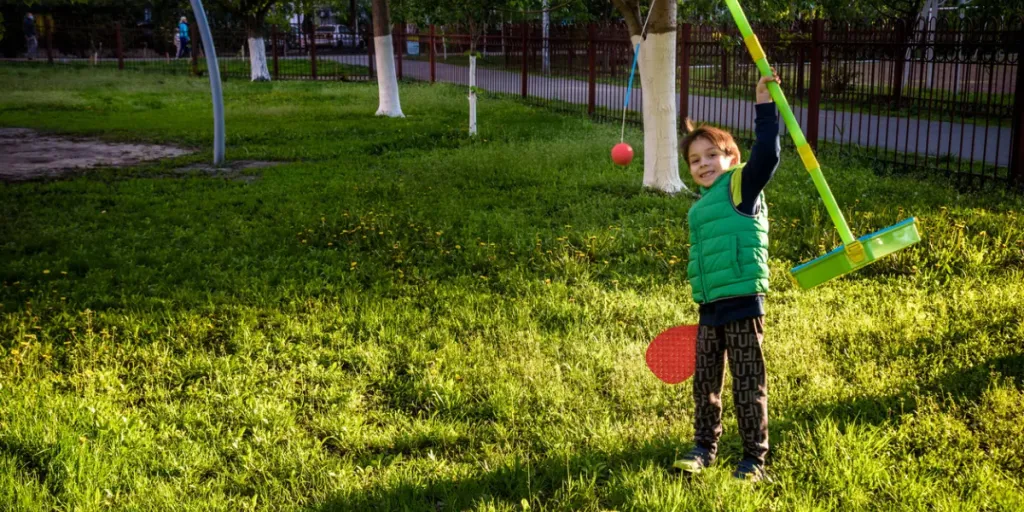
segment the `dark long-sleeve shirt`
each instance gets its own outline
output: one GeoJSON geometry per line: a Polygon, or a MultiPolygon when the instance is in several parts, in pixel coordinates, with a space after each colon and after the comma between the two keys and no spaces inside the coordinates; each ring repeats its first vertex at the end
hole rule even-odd
{"type": "MultiPolygon", "coordinates": [[[[779,119],[774,103],[756,104],[755,131],[755,142],[746,165],[742,170],[741,187],[742,202],[735,207],[742,213],[752,216],[764,206],[759,203],[760,194],[774,175],[780,160],[779,119]]],[[[719,326],[741,319],[765,315],[763,294],[742,297],[730,298],[699,305],[699,321],[702,325],[719,326]]]]}
{"type": "Polygon", "coordinates": [[[36,28],[34,18],[30,18],[26,16],[23,22],[23,31],[25,37],[37,37],[36,28]]]}

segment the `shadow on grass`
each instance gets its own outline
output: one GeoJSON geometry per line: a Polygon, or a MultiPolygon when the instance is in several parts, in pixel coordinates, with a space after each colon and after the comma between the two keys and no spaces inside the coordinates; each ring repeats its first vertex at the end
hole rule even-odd
{"type": "Polygon", "coordinates": [[[1020,390],[1024,390],[1024,352],[991,359],[963,370],[949,372],[933,380],[921,383],[919,387],[905,387],[885,396],[868,396],[811,407],[803,410],[791,411],[791,416],[796,420],[773,423],[772,427],[778,431],[786,431],[807,426],[827,418],[834,420],[839,426],[858,424],[880,425],[917,411],[919,400],[928,397],[949,400],[958,405],[977,403],[987,389],[1000,377],[1020,390]]]}
{"type": "MultiPolygon", "coordinates": [[[[366,511],[372,510],[405,511],[463,510],[481,502],[495,501],[518,505],[524,500],[534,505],[555,502],[571,508],[585,506],[593,500],[592,490],[601,487],[614,475],[625,469],[652,462],[668,471],[671,463],[680,451],[687,448],[686,444],[666,439],[654,439],[643,445],[611,453],[589,450],[567,457],[552,456],[529,461],[517,458],[513,463],[466,478],[456,479],[426,475],[418,482],[403,481],[392,485],[375,484],[356,494],[335,495],[307,511],[318,512],[366,511]]],[[[612,493],[606,505],[614,507],[616,503],[630,502],[630,496],[612,493]]]]}

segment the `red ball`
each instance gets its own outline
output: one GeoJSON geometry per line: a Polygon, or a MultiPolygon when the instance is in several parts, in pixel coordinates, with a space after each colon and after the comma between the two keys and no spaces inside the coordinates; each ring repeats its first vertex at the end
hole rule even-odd
{"type": "Polygon", "coordinates": [[[614,163],[622,166],[629,165],[634,156],[634,152],[631,146],[625,143],[619,143],[614,146],[611,151],[611,157],[614,163]]]}

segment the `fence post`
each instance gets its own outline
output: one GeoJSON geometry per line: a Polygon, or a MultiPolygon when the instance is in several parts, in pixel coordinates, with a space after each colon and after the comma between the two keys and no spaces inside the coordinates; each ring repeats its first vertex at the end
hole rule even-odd
{"type": "MultiPolygon", "coordinates": [[[[402,31],[398,34],[396,43],[395,44],[397,52],[397,80],[401,81],[403,78],[403,55],[405,48],[405,25],[402,23],[402,31]]],[[[397,38],[396,37],[393,31],[393,39],[397,38]]]]}
{"type": "Polygon", "coordinates": [[[118,21],[115,25],[115,34],[116,42],[115,46],[118,63],[118,69],[123,71],[124,67],[123,49],[121,25],[118,21]]]}
{"type": "Polygon", "coordinates": [[[372,79],[375,75],[375,51],[374,32],[372,31],[372,27],[368,27],[367,35],[368,45],[367,43],[368,67],[369,77],[372,79]]]}
{"type": "Polygon", "coordinates": [[[272,61],[273,67],[273,80],[279,80],[279,67],[278,44],[278,37],[277,24],[271,26],[272,61]]]}
{"type": "Polygon", "coordinates": [[[893,69],[891,99],[894,107],[898,109],[901,102],[902,96],[903,79],[907,47],[906,46],[906,38],[907,36],[906,27],[902,21],[899,21],[895,32],[896,36],[896,43],[894,47],[897,51],[892,68],[893,69]]]}
{"type": "Polygon", "coordinates": [[[317,56],[316,51],[315,27],[313,27],[311,22],[308,35],[310,55],[311,71],[311,76],[313,80],[318,80],[317,56]]]}
{"type": "Polygon", "coordinates": [[[817,150],[820,106],[822,89],[822,63],[823,57],[822,53],[824,21],[816,18],[813,23],[811,49],[810,86],[807,113],[807,130],[806,137],[808,142],[814,150],[817,150]]]}
{"type": "Polygon", "coordinates": [[[191,44],[190,52],[190,64],[192,68],[192,72],[193,76],[199,76],[199,73],[197,59],[197,48],[195,42],[196,38],[200,37],[197,24],[193,24],[189,27],[190,33],[192,36],[188,44],[191,44]]]}
{"type": "Polygon", "coordinates": [[[596,27],[594,23],[590,23],[588,27],[588,114],[593,116],[596,106],[596,40],[595,42],[596,27]]]}
{"type": "Polygon", "coordinates": [[[507,29],[510,25],[503,22],[501,25],[501,47],[503,54],[504,59],[504,63],[506,70],[509,66],[509,53],[507,49],[506,42],[506,36],[505,34],[507,29]]]}
{"type": "Polygon", "coordinates": [[[1012,134],[1011,141],[1012,147],[1009,174],[1011,185],[1015,185],[1024,191],[1024,63],[1021,59],[1024,54],[1024,30],[1017,37],[1018,57],[1014,111],[1012,125],[1012,134]]]}
{"type": "Polygon", "coordinates": [[[803,100],[805,92],[805,73],[804,69],[806,49],[804,45],[800,44],[797,54],[797,78],[796,91],[797,99],[801,101],[803,100]]]}
{"type": "Polygon", "coordinates": [[[430,83],[433,84],[436,80],[436,59],[434,43],[435,41],[435,27],[432,23],[429,28],[429,56],[430,78],[430,83]]]}
{"type": "Polygon", "coordinates": [[[46,29],[46,39],[47,59],[49,64],[53,64],[54,60],[53,55],[53,47],[52,40],[54,25],[52,17],[48,15],[44,20],[45,21],[44,26],[46,29]]]}
{"type": "Polygon", "coordinates": [[[729,61],[728,56],[729,50],[725,47],[720,46],[722,52],[721,57],[721,85],[723,89],[727,90],[729,87],[729,71],[728,67],[729,61]]]}
{"type": "Polygon", "coordinates": [[[521,96],[526,99],[528,92],[528,62],[527,64],[528,54],[527,48],[528,40],[527,34],[528,32],[528,24],[524,21],[521,25],[522,29],[521,43],[522,47],[521,78],[521,96]]]}
{"type": "Polygon", "coordinates": [[[688,99],[690,56],[690,51],[691,23],[683,24],[679,33],[679,56],[678,60],[680,64],[679,116],[678,121],[681,126],[685,126],[685,121],[688,117],[688,99]]]}

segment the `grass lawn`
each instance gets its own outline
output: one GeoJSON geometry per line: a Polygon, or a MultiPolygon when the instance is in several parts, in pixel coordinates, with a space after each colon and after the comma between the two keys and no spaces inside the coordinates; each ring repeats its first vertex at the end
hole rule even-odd
{"type": "MultiPolygon", "coordinates": [[[[749,487],[728,477],[742,453],[729,391],[719,466],[690,483],[667,471],[692,437],[692,387],[662,385],[645,368],[642,351],[658,331],[698,319],[685,276],[688,199],[643,191],[640,164],[618,169],[607,158],[619,129],[494,98],[480,101],[480,137],[468,139],[464,88],[402,84],[403,119],[376,118],[376,84],[225,81],[228,158],[287,161],[249,182],[202,176],[169,177],[171,168],[209,160],[213,124],[205,79],[110,72],[0,68],[0,125],[130,141],[174,143],[199,149],[196,155],[130,169],[100,170],[64,180],[0,185],[0,510],[305,510],[1022,510],[1024,498],[1024,198],[991,191],[961,194],[939,179],[879,177],[853,159],[826,152],[820,160],[855,233],[864,234],[917,215],[924,241],[859,273],[807,292],[796,290],[785,270],[830,249],[838,240],[797,156],[788,150],[767,195],[772,219],[773,293],[768,297],[767,336],[772,484],[749,487]]],[[[642,155],[639,131],[626,135],[642,155]]]]}
{"type": "MultiPolygon", "coordinates": [[[[188,75],[193,74],[193,67],[190,59],[124,59],[125,71],[130,72],[162,73],[188,75]]],[[[317,62],[318,77],[337,79],[344,79],[350,76],[364,79],[368,74],[368,67],[335,61],[327,57],[318,57],[317,62]]],[[[222,77],[249,79],[251,67],[248,59],[236,57],[219,57],[218,64],[222,77]]],[[[55,62],[55,69],[76,72],[85,70],[106,71],[117,69],[119,63],[115,60],[104,60],[92,65],[87,59],[59,61],[55,62]]],[[[310,77],[312,70],[310,59],[280,58],[278,67],[281,78],[310,77]]],[[[44,70],[51,66],[43,61],[9,63],[9,69],[44,70]]],[[[198,58],[196,64],[196,68],[203,76],[207,71],[206,58],[198,58]]],[[[268,70],[273,74],[273,62],[268,58],[268,70]]]]}

